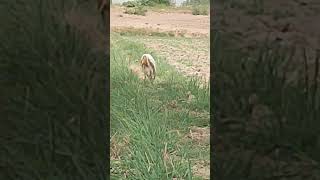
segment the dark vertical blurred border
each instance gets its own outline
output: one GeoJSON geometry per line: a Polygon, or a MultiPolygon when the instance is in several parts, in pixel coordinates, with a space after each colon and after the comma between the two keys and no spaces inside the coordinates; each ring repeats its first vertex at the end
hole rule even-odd
{"type": "Polygon", "coordinates": [[[215,179],[214,177],[215,169],[214,171],[214,166],[216,162],[214,162],[215,158],[214,159],[214,155],[215,157],[213,144],[214,134],[214,101],[215,103],[213,95],[214,91],[213,83],[214,79],[214,71],[213,60],[214,62],[213,55],[213,42],[215,37],[214,34],[213,24],[214,16],[214,0],[210,0],[210,179],[215,179]]]}
{"type": "MultiPolygon", "coordinates": [[[[106,141],[104,148],[102,150],[106,149],[106,154],[104,155],[105,159],[105,162],[102,162],[107,166],[105,167],[106,173],[106,179],[110,179],[110,160],[111,162],[110,155],[110,105],[110,4],[111,4],[110,0],[106,0],[106,11],[104,15],[106,20],[105,29],[106,27],[106,39],[105,43],[106,53],[106,67],[105,65],[106,71],[106,80],[104,83],[106,87],[105,91],[104,91],[106,95],[105,102],[106,103],[105,108],[106,113],[105,114],[104,125],[105,129],[101,131],[105,133],[103,137],[106,141]]],[[[102,173],[103,171],[105,169],[102,169],[102,173]]]]}
{"type": "Polygon", "coordinates": [[[307,1],[255,1],[211,0],[210,9],[210,41],[211,93],[210,97],[211,131],[210,145],[211,155],[211,179],[218,180],[245,180],[320,179],[320,120],[320,91],[319,87],[320,73],[320,61],[319,38],[319,26],[315,26],[319,16],[320,4],[313,0],[307,1]]]}
{"type": "Polygon", "coordinates": [[[107,21],[106,25],[107,31],[106,35],[107,35],[106,47],[107,51],[107,74],[107,83],[106,81],[107,89],[106,87],[107,92],[107,96],[106,103],[107,101],[106,112],[107,110],[106,117],[107,127],[106,136],[103,136],[106,138],[107,142],[106,144],[108,145],[106,146],[107,152],[107,156],[108,158],[106,163],[107,165],[107,176],[110,180],[110,160],[111,162],[110,155],[110,131],[111,133],[110,126],[110,81],[111,83],[110,76],[110,7],[111,1],[109,0],[107,2],[107,12],[106,16],[107,21]]]}
{"type": "Polygon", "coordinates": [[[35,180],[40,179],[74,180],[109,179],[110,170],[109,145],[109,114],[110,102],[109,85],[110,79],[109,72],[110,4],[107,0],[106,9],[106,27],[101,27],[101,16],[98,10],[96,1],[80,0],[58,0],[54,1],[36,0],[18,0],[6,1],[0,0],[0,7],[0,159],[0,179],[7,180],[14,179],[35,180]]]}

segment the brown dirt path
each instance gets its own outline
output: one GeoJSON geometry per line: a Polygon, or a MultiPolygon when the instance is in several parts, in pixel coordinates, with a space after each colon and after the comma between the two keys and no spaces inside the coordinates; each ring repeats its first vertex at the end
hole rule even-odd
{"type": "Polygon", "coordinates": [[[210,20],[209,16],[200,15],[196,16],[189,13],[183,12],[163,12],[147,11],[146,16],[132,15],[124,13],[125,8],[117,6],[112,6],[110,14],[111,23],[110,24],[111,28],[126,28],[130,27],[137,28],[143,28],[155,30],[162,32],[172,31],[176,32],[177,31],[184,31],[188,35],[202,35],[209,36],[210,20]]]}

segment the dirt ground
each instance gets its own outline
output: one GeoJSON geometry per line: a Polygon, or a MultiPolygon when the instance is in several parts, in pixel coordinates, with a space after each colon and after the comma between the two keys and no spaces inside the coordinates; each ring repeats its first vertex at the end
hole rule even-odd
{"type": "Polygon", "coordinates": [[[111,28],[124,28],[126,27],[143,28],[156,30],[161,32],[172,31],[183,31],[189,35],[195,35],[199,34],[209,36],[210,20],[209,16],[205,16],[201,15],[195,16],[189,13],[183,11],[179,12],[162,12],[148,11],[145,16],[133,15],[124,13],[125,8],[117,6],[112,6],[110,12],[111,28]]]}
{"type": "Polygon", "coordinates": [[[181,38],[157,38],[150,36],[139,36],[135,37],[138,41],[143,42],[145,46],[156,51],[161,56],[166,59],[168,63],[176,68],[181,73],[186,76],[193,77],[199,77],[206,82],[209,82],[210,68],[210,56],[209,52],[210,46],[209,47],[210,41],[209,36],[210,20],[209,16],[205,16],[201,15],[197,16],[191,14],[184,11],[176,11],[178,12],[167,11],[158,12],[152,11],[148,11],[145,16],[132,15],[124,13],[124,7],[114,6],[111,9],[111,30],[125,31],[129,28],[136,28],[159,32],[174,32],[175,35],[182,33],[184,37],[190,38],[188,40],[181,38]]]}

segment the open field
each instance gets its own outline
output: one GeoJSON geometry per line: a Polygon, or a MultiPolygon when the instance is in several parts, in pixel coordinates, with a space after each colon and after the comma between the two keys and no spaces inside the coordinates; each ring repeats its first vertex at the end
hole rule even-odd
{"type": "MultiPolygon", "coordinates": [[[[209,27],[205,30],[205,25],[199,28],[186,21],[192,14],[175,13],[171,14],[149,11],[146,16],[139,16],[124,14],[117,9],[111,8],[111,15],[111,65],[111,155],[112,179],[126,178],[131,179],[209,179],[210,170],[209,119],[209,83],[201,81],[201,77],[208,82],[209,74],[209,39],[208,35],[209,27]],[[156,59],[158,72],[156,79],[153,84],[149,81],[145,82],[139,78],[139,74],[135,71],[139,59],[143,53],[150,53],[156,59]],[[174,31],[184,31],[183,36],[175,36],[174,31]],[[165,21],[169,17],[177,21],[165,21]],[[201,35],[192,37],[192,33],[201,35]],[[190,37],[183,37],[189,33],[190,37]],[[158,27],[153,29],[148,27],[158,27]]],[[[208,17],[197,17],[203,20],[208,22],[208,17]]]]}
{"type": "Polygon", "coordinates": [[[131,35],[130,38],[135,41],[143,43],[147,47],[164,57],[169,64],[173,66],[184,75],[189,76],[196,76],[202,78],[207,81],[209,80],[210,69],[209,50],[210,49],[209,42],[209,16],[195,16],[189,13],[178,11],[175,12],[167,11],[156,12],[152,10],[148,11],[146,16],[141,16],[126,14],[123,13],[123,8],[118,6],[111,7],[111,30],[114,32],[119,32],[123,34],[131,35]],[[170,38],[172,37],[178,37],[176,38],[170,38]]]}
{"type": "MultiPolygon", "coordinates": [[[[138,78],[135,74],[130,71],[128,56],[131,55],[133,60],[137,60],[144,52],[148,51],[142,43],[136,42],[128,36],[121,36],[118,34],[112,34],[111,39],[111,105],[112,155],[112,171],[114,176],[122,177],[127,174],[128,178],[135,176],[139,179],[153,179],[192,178],[209,179],[209,87],[204,87],[200,88],[200,84],[197,80],[188,79],[177,73],[175,69],[167,64],[163,58],[152,52],[157,61],[159,70],[156,81],[152,85],[149,81],[144,82],[138,78]]],[[[131,64],[138,64],[132,60],[131,64]]]]}
{"type": "Polygon", "coordinates": [[[190,77],[197,77],[202,78],[205,82],[209,81],[210,72],[209,53],[209,43],[208,38],[196,38],[174,37],[149,36],[145,35],[141,36],[135,35],[130,35],[126,38],[138,43],[144,43],[146,47],[157,54],[165,59],[165,61],[174,67],[183,75],[190,77]]]}

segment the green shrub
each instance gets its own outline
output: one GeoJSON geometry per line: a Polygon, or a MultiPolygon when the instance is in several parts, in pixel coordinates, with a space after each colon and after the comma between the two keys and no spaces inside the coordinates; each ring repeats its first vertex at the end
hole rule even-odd
{"type": "Polygon", "coordinates": [[[208,0],[187,0],[183,2],[182,5],[183,6],[198,5],[208,5],[206,6],[210,5],[210,1],[208,0]]]}
{"type": "Polygon", "coordinates": [[[140,15],[145,16],[147,11],[143,6],[137,6],[130,8],[126,8],[125,12],[123,13],[129,14],[140,15]]]}
{"type": "Polygon", "coordinates": [[[209,14],[208,7],[204,6],[196,5],[192,7],[192,14],[195,15],[207,15],[209,14]]]}
{"type": "Polygon", "coordinates": [[[126,7],[135,7],[140,4],[137,3],[137,1],[126,1],[128,2],[124,2],[122,5],[126,7]]]}
{"type": "Polygon", "coordinates": [[[199,8],[195,7],[193,7],[192,12],[193,15],[200,15],[200,11],[199,8]]]}
{"type": "Polygon", "coordinates": [[[132,1],[124,2],[122,5],[126,7],[130,7],[143,6],[147,6],[164,5],[170,5],[170,0],[134,0],[136,1],[132,1]]]}

